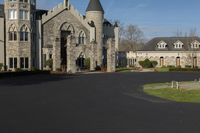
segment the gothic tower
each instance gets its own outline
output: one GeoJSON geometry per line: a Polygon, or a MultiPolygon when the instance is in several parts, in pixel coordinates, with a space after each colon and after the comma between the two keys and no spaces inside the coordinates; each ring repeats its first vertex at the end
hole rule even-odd
{"type": "Polygon", "coordinates": [[[104,11],[102,6],[99,0],[90,0],[90,2],[87,8],[86,13],[86,17],[89,23],[94,23],[95,29],[96,31],[95,40],[97,44],[98,49],[97,52],[97,65],[100,66],[102,65],[103,61],[103,27],[104,15],[104,11]]]}
{"type": "Polygon", "coordinates": [[[18,68],[21,69],[26,70],[30,70],[32,65],[33,65],[33,55],[34,47],[33,43],[35,34],[33,27],[35,27],[35,16],[36,0],[4,0],[5,8],[6,34],[6,63],[8,70],[14,70],[18,68]]]}

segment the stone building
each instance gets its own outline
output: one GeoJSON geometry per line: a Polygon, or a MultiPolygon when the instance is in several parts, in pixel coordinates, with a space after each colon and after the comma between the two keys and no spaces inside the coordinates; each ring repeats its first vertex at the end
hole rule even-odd
{"type": "Polygon", "coordinates": [[[179,67],[181,66],[182,68],[189,67],[200,67],[200,38],[198,37],[159,37],[151,40],[146,44],[142,50],[133,52],[134,51],[130,51],[126,53],[127,57],[127,66],[130,67],[132,66],[141,67],[139,64],[139,61],[144,61],[142,60],[148,59],[152,61],[156,61],[158,62],[158,66],[156,67],[166,67],[168,66],[179,67]]]}
{"type": "Polygon", "coordinates": [[[90,70],[94,70],[98,66],[103,67],[107,67],[107,71],[111,72],[115,71],[116,59],[116,54],[118,49],[119,37],[119,29],[117,24],[113,24],[104,18],[104,10],[99,0],[90,0],[89,4],[86,10],[86,15],[81,15],[69,1],[65,0],[49,11],[36,9],[36,0],[4,0],[4,4],[0,6],[3,15],[0,18],[0,27],[1,29],[5,27],[5,31],[1,31],[4,36],[1,40],[0,45],[0,52],[4,54],[0,55],[0,61],[4,63],[8,68],[10,70],[14,70],[18,68],[26,70],[30,70],[31,68],[48,69],[47,65],[47,61],[53,60],[52,68],[54,71],[61,70],[73,73],[84,68],[85,64],[85,60],[89,60],[90,64],[90,70]],[[3,43],[5,47],[5,51],[1,47],[3,43]],[[5,57],[1,56],[5,55],[5,57]]]}
{"type": "Polygon", "coordinates": [[[4,6],[2,5],[0,5],[0,64],[4,64],[5,52],[4,52],[5,50],[4,47],[5,49],[4,44],[4,36],[5,38],[4,33],[4,6]]]}

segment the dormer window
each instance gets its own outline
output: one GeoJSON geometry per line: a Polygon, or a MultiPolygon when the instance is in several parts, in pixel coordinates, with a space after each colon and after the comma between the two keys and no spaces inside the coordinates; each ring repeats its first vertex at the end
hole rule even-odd
{"type": "Polygon", "coordinates": [[[191,48],[194,49],[199,49],[200,47],[200,43],[196,40],[191,43],[191,48]]]}
{"type": "Polygon", "coordinates": [[[159,49],[165,49],[167,45],[168,44],[163,41],[160,41],[157,45],[159,49]]]}
{"type": "Polygon", "coordinates": [[[174,48],[177,49],[182,49],[183,47],[183,43],[180,41],[178,41],[174,43],[174,48]]]}

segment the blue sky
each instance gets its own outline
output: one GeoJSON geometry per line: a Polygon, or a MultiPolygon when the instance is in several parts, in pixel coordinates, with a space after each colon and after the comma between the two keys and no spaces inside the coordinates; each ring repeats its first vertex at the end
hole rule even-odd
{"type": "MultiPolygon", "coordinates": [[[[182,31],[184,35],[186,31],[189,32],[191,28],[196,28],[200,36],[200,0],[100,0],[103,6],[106,14],[105,13],[106,18],[113,20],[120,20],[124,24],[131,24],[138,25],[142,29],[145,34],[146,38],[150,38],[160,36],[174,36],[177,30],[182,31]]],[[[64,0],[37,0],[38,8],[50,9],[64,0]]],[[[90,0],[71,0],[71,2],[83,15],[89,1],[90,0]]],[[[1,4],[4,0],[0,0],[1,4]]]]}

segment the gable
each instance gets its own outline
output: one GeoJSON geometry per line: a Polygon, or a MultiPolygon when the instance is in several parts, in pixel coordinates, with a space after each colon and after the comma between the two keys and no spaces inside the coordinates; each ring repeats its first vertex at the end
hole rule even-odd
{"type": "Polygon", "coordinates": [[[45,43],[49,42],[48,43],[47,45],[51,45],[53,44],[55,40],[55,36],[60,36],[60,30],[65,29],[67,29],[66,30],[70,28],[73,32],[76,37],[79,35],[80,31],[84,31],[86,35],[88,40],[90,39],[90,33],[89,29],[82,24],[69,10],[64,10],[64,11],[60,13],[42,25],[43,27],[44,44],[45,43]],[[49,28],[50,27],[52,28],[49,28]]]}
{"type": "Polygon", "coordinates": [[[157,44],[157,47],[160,49],[165,49],[167,45],[167,43],[162,40],[157,44]]]}

